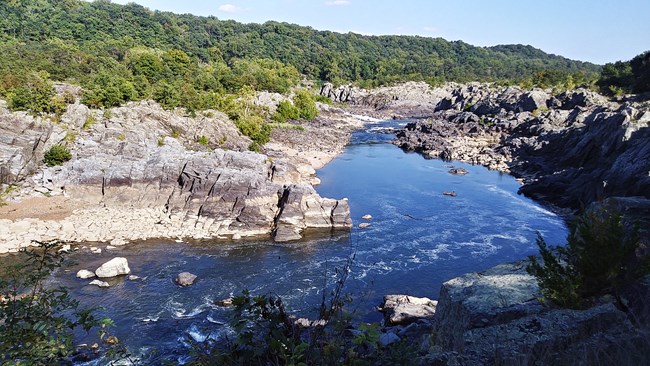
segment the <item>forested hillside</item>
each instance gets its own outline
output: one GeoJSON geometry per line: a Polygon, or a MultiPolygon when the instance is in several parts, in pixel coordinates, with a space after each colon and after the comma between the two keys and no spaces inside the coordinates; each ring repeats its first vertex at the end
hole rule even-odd
{"type": "Polygon", "coordinates": [[[214,17],[202,17],[149,10],[136,4],[120,5],[104,0],[89,3],[79,0],[4,0],[0,5],[0,26],[2,41],[0,71],[3,75],[18,70],[45,70],[55,79],[80,79],[107,69],[119,68],[120,64],[129,67],[135,53],[149,51],[181,50],[189,57],[189,61],[236,67],[237,60],[271,59],[294,67],[298,72],[311,78],[336,82],[351,81],[374,85],[403,80],[423,80],[431,82],[508,80],[519,81],[537,76],[538,81],[544,81],[544,73],[550,73],[547,83],[576,72],[579,81],[592,76],[599,70],[598,66],[547,54],[530,46],[513,45],[485,48],[475,47],[460,41],[448,42],[443,39],[412,36],[363,36],[351,33],[342,34],[284,23],[244,24],[233,21],[221,21],[214,17]]]}

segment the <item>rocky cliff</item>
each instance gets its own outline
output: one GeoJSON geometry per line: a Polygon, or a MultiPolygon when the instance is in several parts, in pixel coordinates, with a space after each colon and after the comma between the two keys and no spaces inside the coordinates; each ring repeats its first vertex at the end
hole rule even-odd
{"type": "MultiPolygon", "coordinates": [[[[347,200],[321,198],[310,184],[316,181],[315,172],[309,161],[286,155],[283,143],[278,141],[269,155],[246,151],[250,143],[226,116],[216,111],[204,111],[196,117],[189,117],[179,112],[166,111],[152,101],[143,101],[107,111],[91,110],[80,104],[71,104],[59,123],[0,108],[0,169],[3,186],[13,185],[19,189],[6,199],[10,204],[0,208],[0,251],[14,250],[34,240],[61,239],[75,241],[117,241],[153,238],[234,238],[271,235],[277,241],[298,240],[306,230],[349,228],[351,224],[347,200]],[[42,163],[44,151],[54,144],[64,144],[70,147],[73,158],[61,166],[45,168],[42,163]]],[[[353,127],[348,126],[338,138],[345,145],[346,135],[353,127]]],[[[346,126],[350,121],[344,117],[339,123],[346,126]]]]}

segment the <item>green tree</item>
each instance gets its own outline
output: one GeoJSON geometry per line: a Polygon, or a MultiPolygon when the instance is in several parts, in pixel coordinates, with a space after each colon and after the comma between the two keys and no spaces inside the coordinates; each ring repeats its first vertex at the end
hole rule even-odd
{"type": "Polygon", "coordinates": [[[157,83],[154,89],[153,98],[159,103],[166,109],[172,109],[178,107],[181,103],[181,95],[178,87],[170,82],[164,80],[157,83]]]}
{"type": "Polygon", "coordinates": [[[53,102],[55,91],[49,78],[49,74],[45,72],[31,73],[26,76],[26,80],[19,86],[12,91],[9,105],[12,110],[26,110],[36,114],[45,113],[56,113],[57,109],[53,102]]]}

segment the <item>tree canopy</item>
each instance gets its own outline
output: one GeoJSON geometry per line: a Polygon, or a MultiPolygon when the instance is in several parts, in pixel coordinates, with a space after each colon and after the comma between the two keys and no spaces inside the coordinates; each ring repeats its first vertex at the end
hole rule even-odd
{"type": "Polygon", "coordinates": [[[310,78],[336,82],[356,82],[372,86],[407,80],[422,80],[434,83],[449,81],[478,81],[521,80],[532,77],[537,72],[554,72],[568,75],[578,71],[591,76],[599,70],[599,66],[545,53],[530,46],[508,45],[489,47],[475,47],[460,41],[449,42],[443,39],[414,36],[365,36],[353,33],[343,34],[290,24],[271,21],[263,24],[244,24],[229,20],[149,10],[137,4],[119,5],[106,0],[87,2],[79,0],[7,0],[0,3],[0,31],[2,54],[0,73],[18,69],[45,70],[56,80],[81,79],[105,69],[118,69],[120,76],[142,76],[150,83],[187,74],[191,64],[226,65],[237,75],[238,70],[260,67],[274,71],[265,79],[247,73],[238,80],[224,80],[234,88],[254,77],[258,87],[281,84],[281,80],[297,72],[310,78]]]}

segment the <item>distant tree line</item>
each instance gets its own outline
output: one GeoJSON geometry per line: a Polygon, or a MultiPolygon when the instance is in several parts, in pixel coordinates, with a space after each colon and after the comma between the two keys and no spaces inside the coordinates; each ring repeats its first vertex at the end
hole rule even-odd
{"type": "Polygon", "coordinates": [[[650,50],[638,55],[629,61],[620,61],[613,63],[607,63],[603,68],[601,72],[601,76],[597,83],[603,93],[617,95],[631,93],[641,93],[650,92],[650,50]]]}
{"type": "MultiPolygon", "coordinates": [[[[434,84],[449,81],[530,81],[535,73],[558,75],[564,78],[579,72],[587,79],[597,74],[599,66],[545,53],[530,46],[508,45],[489,47],[475,47],[460,41],[448,42],[443,39],[414,36],[364,36],[352,33],[342,34],[285,23],[243,24],[234,21],[148,10],[138,4],[118,5],[106,0],[97,0],[90,3],[79,0],[7,0],[0,3],[0,36],[2,40],[2,63],[0,70],[5,75],[11,70],[45,70],[56,80],[72,79],[87,83],[88,76],[107,71],[118,74],[131,82],[140,84],[143,93],[148,91],[144,79],[150,84],[187,74],[190,63],[201,64],[200,75],[217,74],[218,86],[228,89],[253,81],[268,86],[276,85],[283,74],[297,72],[309,78],[337,83],[350,82],[373,86],[408,80],[422,80],[434,84]],[[250,66],[277,69],[276,74],[268,78],[245,72],[250,66]]],[[[215,80],[203,80],[203,88],[216,85],[215,80]]],[[[274,88],[284,89],[281,83],[274,88]]]]}

